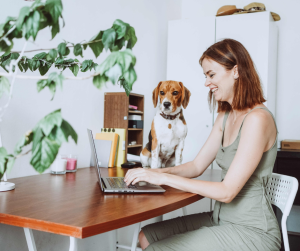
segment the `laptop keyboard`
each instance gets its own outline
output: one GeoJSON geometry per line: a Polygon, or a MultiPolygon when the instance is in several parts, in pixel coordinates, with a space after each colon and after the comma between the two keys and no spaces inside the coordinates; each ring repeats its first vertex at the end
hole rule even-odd
{"type": "Polygon", "coordinates": [[[134,185],[131,185],[127,186],[126,183],[125,183],[123,178],[107,178],[107,179],[109,183],[112,188],[138,188],[134,185]]]}

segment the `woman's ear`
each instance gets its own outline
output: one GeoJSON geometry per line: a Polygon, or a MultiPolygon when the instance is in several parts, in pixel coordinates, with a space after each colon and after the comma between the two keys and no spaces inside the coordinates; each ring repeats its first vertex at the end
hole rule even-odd
{"type": "Polygon", "coordinates": [[[187,105],[188,105],[191,94],[189,90],[185,87],[184,86],[182,82],[179,82],[179,86],[180,85],[182,90],[181,97],[181,103],[184,109],[186,109],[187,105]]]}
{"type": "Polygon", "coordinates": [[[155,108],[157,106],[158,98],[159,90],[161,84],[162,84],[162,80],[153,91],[152,100],[155,108]]]}
{"type": "Polygon", "coordinates": [[[233,68],[233,75],[234,79],[238,79],[239,77],[238,69],[238,65],[235,65],[233,68]]]}

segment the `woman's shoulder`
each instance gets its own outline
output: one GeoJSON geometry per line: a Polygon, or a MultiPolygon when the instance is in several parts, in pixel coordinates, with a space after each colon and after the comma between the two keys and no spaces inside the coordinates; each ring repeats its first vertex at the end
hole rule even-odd
{"type": "Polygon", "coordinates": [[[270,112],[267,108],[266,106],[256,106],[258,107],[253,107],[257,109],[255,109],[248,113],[244,121],[244,126],[248,127],[254,127],[260,130],[261,130],[265,131],[270,130],[270,125],[274,124],[275,122],[270,112]],[[265,108],[266,109],[261,109],[261,108],[265,108]]]}

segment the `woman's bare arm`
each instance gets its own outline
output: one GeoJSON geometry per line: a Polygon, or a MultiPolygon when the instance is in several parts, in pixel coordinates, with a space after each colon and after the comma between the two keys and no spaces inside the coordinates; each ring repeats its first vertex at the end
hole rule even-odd
{"type": "MultiPolygon", "coordinates": [[[[244,123],[239,144],[238,149],[231,165],[223,181],[221,182],[215,182],[196,180],[186,178],[167,173],[160,173],[154,172],[144,169],[129,170],[125,178],[125,182],[128,184],[132,182],[134,184],[140,181],[145,181],[159,185],[168,185],[175,188],[189,192],[196,193],[209,198],[223,202],[228,203],[232,201],[252,175],[260,161],[266,146],[274,135],[270,135],[270,119],[266,113],[259,111],[254,111],[247,116],[244,123]]],[[[201,166],[197,166],[196,169],[201,174],[201,166]]],[[[186,174],[183,170],[178,169],[182,174],[186,174]]],[[[202,168],[205,167],[203,163],[202,168]]]]}

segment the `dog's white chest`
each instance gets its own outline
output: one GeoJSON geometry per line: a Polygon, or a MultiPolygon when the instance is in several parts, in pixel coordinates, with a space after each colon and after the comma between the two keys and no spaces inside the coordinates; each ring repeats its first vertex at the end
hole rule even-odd
{"type": "Polygon", "coordinates": [[[159,140],[161,147],[161,151],[165,151],[170,152],[173,148],[173,152],[175,148],[179,143],[179,142],[185,138],[187,133],[187,126],[183,124],[183,122],[178,118],[173,119],[175,120],[169,120],[162,118],[159,114],[159,118],[158,116],[156,116],[155,121],[155,126],[157,137],[159,140]]]}

